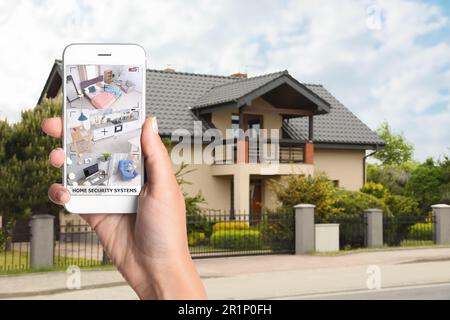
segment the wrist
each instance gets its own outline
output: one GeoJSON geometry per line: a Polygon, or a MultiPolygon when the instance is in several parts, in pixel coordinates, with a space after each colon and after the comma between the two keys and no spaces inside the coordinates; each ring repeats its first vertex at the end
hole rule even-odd
{"type": "Polygon", "coordinates": [[[177,259],[169,260],[162,262],[160,261],[155,265],[151,267],[145,266],[143,272],[144,276],[141,282],[133,288],[140,299],[184,299],[188,300],[197,299],[206,299],[206,293],[202,283],[191,258],[189,253],[181,258],[177,255],[177,259]]]}

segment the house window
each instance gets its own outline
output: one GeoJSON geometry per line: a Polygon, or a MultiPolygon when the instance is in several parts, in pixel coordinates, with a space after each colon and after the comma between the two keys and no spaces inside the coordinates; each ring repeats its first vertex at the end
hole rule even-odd
{"type": "Polygon", "coordinates": [[[86,65],[86,73],[87,79],[91,79],[95,78],[99,75],[98,72],[98,68],[94,65],[86,65]]]}
{"type": "Polygon", "coordinates": [[[239,136],[239,115],[237,114],[232,114],[231,119],[231,127],[233,131],[233,136],[234,138],[238,138],[239,136]]]}
{"type": "Polygon", "coordinates": [[[332,183],[334,187],[339,188],[339,180],[332,180],[332,183]]]}

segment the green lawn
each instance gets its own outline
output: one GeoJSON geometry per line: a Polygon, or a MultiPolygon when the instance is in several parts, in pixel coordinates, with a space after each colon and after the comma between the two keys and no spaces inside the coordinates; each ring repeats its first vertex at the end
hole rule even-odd
{"type": "Polygon", "coordinates": [[[197,257],[207,256],[211,257],[216,256],[220,256],[246,254],[265,254],[263,253],[269,254],[274,251],[271,249],[228,249],[215,248],[215,247],[203,245],[204,246],[189,246],[189,250],[191,254],[194,258],[197,257]]]}
{"type": "Polygon", "coordinates": [[[401,247],[407,247],[411,246],[415,247],[416,246],[430,246],[434,245],[434,241],[430,240],[402,240],[400,244],[401,247]]]}
{"type": "Polygon", "coordinates": [[[4,273],[15,270],[25,270],[29,268],[29,259],[27,255],[28,254],[20,253],[17,251],[12,251],[4,252],[6,251],[1,252],[0,250],[0,273],[4,273]]]}
{"type": "Polygon", "coordinates": [[[54,256],[54,268],[30,269],[30,264],[28,255],[17,251],[10,251],[6,252],[2,251],[4,252],[0,252],[0,274],[14,274],[26,272],[53,271],[61,270],[65,270],[68,266],[72,265],[76,265],[82,268],[87,268],[108,267],[108,265],[102,265],[101,261],[93,259],[76,258],[60,256],[54,256]]]}

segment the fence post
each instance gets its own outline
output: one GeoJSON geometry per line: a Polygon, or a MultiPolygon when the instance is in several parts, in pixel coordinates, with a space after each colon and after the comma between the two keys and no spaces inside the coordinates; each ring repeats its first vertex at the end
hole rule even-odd
{"type": "Polygon", "coordinates": [[[366,247],[379,247],[383,246],[383,211],[380,209],[368,209],[364,211],[364,215],[366,222],[365,243],[366,247]]]}
{"type": "Polygon", "coordinates": [[[433,226],[433,231],[435,243],[439,245],[443,245],[450,244],[450,206],[445,204],[438,204],[432,206],[432,211],[434,223],[433,226]]]}
{"type": "Polygon", "coordinates": [[[38,268],[53,267],[54,249],[54,216],[47,214],[31,215],[30,224],[31,229],[30,252],[30,260],[31,268],[38,268]]]}
{"type": "Polygon", "coordinates": [[[299,204],[294,206],[295,214],[295,254],[302,254],[315,251],[315,228],[314,217],[315,205],[307,204],[299,204]]]}

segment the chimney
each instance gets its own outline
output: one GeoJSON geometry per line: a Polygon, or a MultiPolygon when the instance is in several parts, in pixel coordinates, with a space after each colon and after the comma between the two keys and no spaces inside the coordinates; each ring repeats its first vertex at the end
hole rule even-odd
{"type": "Polygon", "coordinates": [[[167,64],[165,69],[162,70],[165,72],[174,73],[175,71],[175,70],[172,66],[171,64],[167,64]]]}
{"type": "Polygon", "coordinates": [[[247,73],[236,72],[238,73],[231,74],[230,77],[232,78],[239,79],[243,79],[247,78],[247,73]]]}
{"type": "Polygon", "coordinates": [[[162,70],[165,72],[174,73],[175,71],[176,70],[170,67],[166,67],[166,68],[162,70]]]}

